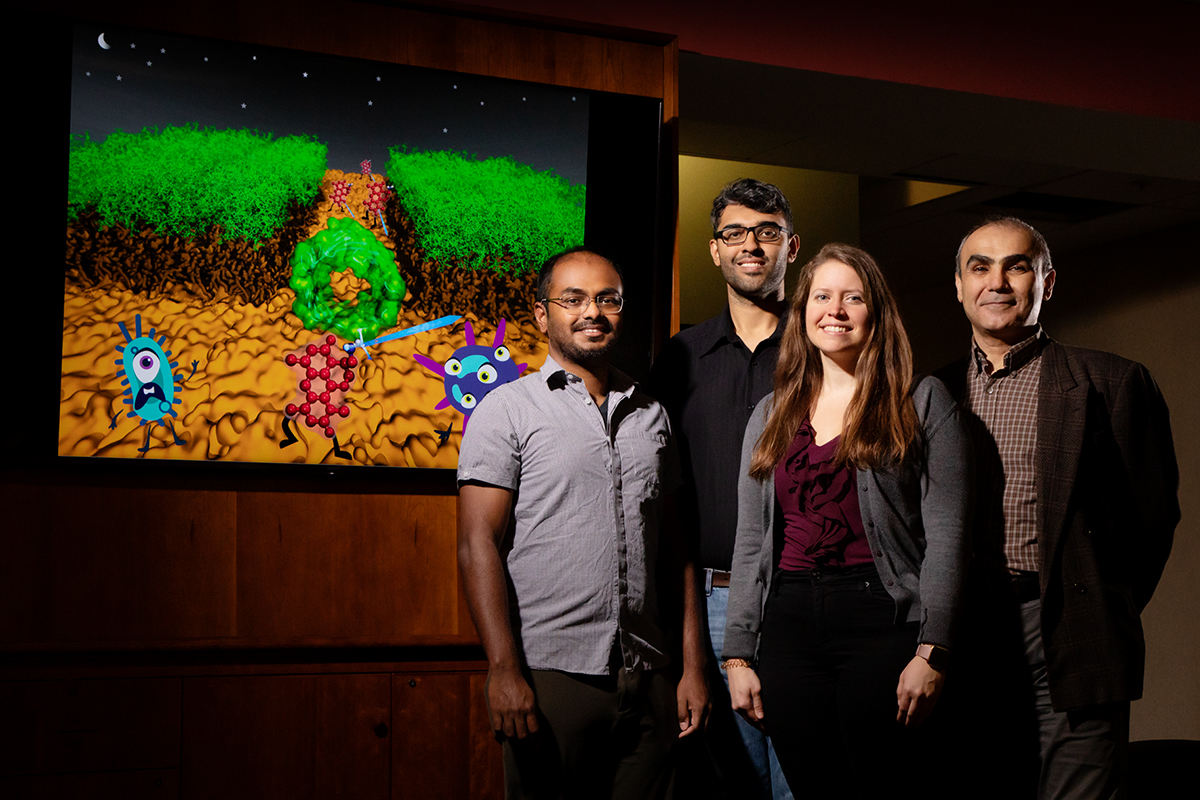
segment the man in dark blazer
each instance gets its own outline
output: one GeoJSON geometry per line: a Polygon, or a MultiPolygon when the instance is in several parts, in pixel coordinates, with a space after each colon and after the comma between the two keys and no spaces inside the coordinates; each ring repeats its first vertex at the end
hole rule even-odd
{"type": "Polygon", "coordinates": [[[1033,227],[1015,218],[992,218],[968,232],[958,251],[955,284],[973,331],[971,354],[937,373],[969,412],[976,448],[977,493],[970,629],[971,640],[960,658],[967,710],[975,724],[986,709],[1003,724],[990,724],[975,756],[961,763],[981,762],[981,753],[1004,754],[1005,763],[976,779],[1011,778],[1019,794],[1043,799],[1113,797],[1123,782],[1130,702],[1142,695],[1145,647],[1140,617],[1162,573],[1179,519],[1178,476],[1166,403],[1146,368],[1113,354],[1058,344],[1045,335],[1038,322],[1042,304],[1051,297],[1056,277],[1045,241],[1033,227]]]}

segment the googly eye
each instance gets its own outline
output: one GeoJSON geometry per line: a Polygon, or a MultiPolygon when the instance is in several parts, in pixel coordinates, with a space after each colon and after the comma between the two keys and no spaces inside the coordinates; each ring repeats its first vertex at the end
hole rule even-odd
{"type": "Polygon", "coordinates": [[[457,359],[451,358],[445,363],[444,368],[447,375],[457,376],[461,374],[463,369],[461,362],[457,359]]]}
{"type": "Polygon", "coordinates": [[[159,358],[150,350],[144,350],[135,355],[133,362],[133,367],[134,373],[138,380],[143,383],[147,383],[153,380],[158,374],[160,366],[159,358]]]}
{"type": "Polygon", "coordinates": [[[477,377],[479,381],[485,384],[490,384],[496,381],[498,374],[496,368],[490,364],[482,365],[477,372],[477,377]]]}
{"type": "Polygon", "coordinates": [[[504,346],[499,346],[494,351],[494,356],[497,361],[508,361],[511,357],[509,349],[504,346]]]}
{"type": "Polygon", "coordinates": [[[470,393],[467,393],[462,396],[460,401],[462,406],[467,409],[474,408],[477,404],[477,400],[474,395],[470,393]]]}

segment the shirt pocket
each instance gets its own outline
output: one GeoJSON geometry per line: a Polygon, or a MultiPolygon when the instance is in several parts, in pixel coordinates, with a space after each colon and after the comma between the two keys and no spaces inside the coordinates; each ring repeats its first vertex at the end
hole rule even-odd
{"type": "Polygon", "coordinates": [[[657,500],[660,494],[666,463],[668,440],[665,434],[651,434],[633,433],[618,438],[617,444],[621,461],[622,483],[622,492],[627,499],[637,502],[657,500]]]}

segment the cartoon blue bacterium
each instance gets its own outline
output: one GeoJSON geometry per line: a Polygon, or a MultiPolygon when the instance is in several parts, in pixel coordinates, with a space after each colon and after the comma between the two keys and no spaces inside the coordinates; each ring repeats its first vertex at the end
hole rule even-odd
{"type": "MultiPolygon", "coordinates": [[[[154,338],[156,331],[152,328],[147,336],[142,336],[140,313],[135,318],[135,330],[132,338],[124,322],[117,322],[127,346],[117,345],[115,349],[122,356],[114,362],[120,368],[117,373],[122,379],[123,392],[126,396],[123,402],[131,407],[126,416],[130,418],[139,417],[139,425],[144,426],[152,422],[160,422],[166,418],[176,445],[185,444],[175,433],[171,417],[178,416],[173,406],[181,404],[182,400],[178,395],[181,387],[172,371],[179,363],[169,361],[172,352],[164,349],[165,335],[154,338]]],[[[145,445],[138,452],[148,452],[151,428],[147,428],[145,445]]],[[[110,425],[110,430],[116,429],[116,414],[110,425]]],[[[192,376],[199,362],[193,362],[192,376]]]]}
{"type": "Polygon", "coordinates": [[[515,380],[524,371],[526,364],[513,364],[511,353],[503,343],[506,325],[505,320],[501,319],[491,346],[477,344],[470,321],[465,322],[466,345],[457,349],[443,365],[424,355],[414,354],[414,359],[439,376],[443,375],[446,397],[435,406],[435,410],[451,406],[464,415],[464,431],[471,413],[486,394],[502,384],[515,380]]]}

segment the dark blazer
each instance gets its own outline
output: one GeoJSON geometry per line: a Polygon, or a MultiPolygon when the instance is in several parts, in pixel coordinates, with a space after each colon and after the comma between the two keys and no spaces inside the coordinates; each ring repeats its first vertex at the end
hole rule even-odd
{"type": "MultiPolygon", "coordinates": [[[[1061,345],[1051,340],[1044,345],[1040,380],[1035,467],[1041,563],[1042,627],[1052,702],[1056,711],[1137,699],[1142,695],[1145,647],[1139,613],[1148,602],[1164,569],[1180,514],[1178,495],[1179,477],[1165,400],[1144,366],[1109,353],[1061,345]]],[[[937,373],[960,402],[965,396],[968,359],[961,359],[937,373]]],[[[977,560],[988,563],[987,554],[977,553],[977,560]]]]}

